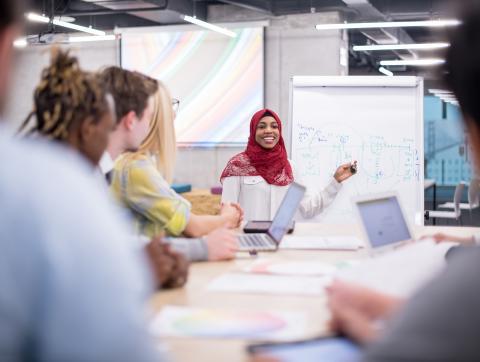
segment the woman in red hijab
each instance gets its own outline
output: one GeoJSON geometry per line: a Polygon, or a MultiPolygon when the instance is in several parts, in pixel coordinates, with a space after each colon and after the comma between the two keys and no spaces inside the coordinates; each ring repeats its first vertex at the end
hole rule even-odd
{"type": "MultiPolygon", "coordinates": [[[[296,179],[295,171],[287,157],[287,153],[282,135],[282,124],[277,114],[269,109],[263,109],[254,114],[250,123],[250,133],[246,150],[232,157],[222,173],[220,180],[223,185],[222,202],[238,202],[245,212],[245,220],[272,220],[290,184],[296,179]]],[[[341,182],[352,176],[350,163],[341,166],[337,169],[329,185],[323,190],[313,193],[307,192],[299,207],[303,216],[309,218],[321,213],[333,200],[341,187],[341,182]]]]}

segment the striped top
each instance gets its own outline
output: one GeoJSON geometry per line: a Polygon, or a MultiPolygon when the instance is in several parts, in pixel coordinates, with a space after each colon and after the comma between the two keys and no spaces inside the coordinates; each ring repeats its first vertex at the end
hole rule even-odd
{"type": "Polygon", "coordinates": [[[114,195],[122,205],[131,211],[137,232],[140,234],[152,237],[164,232],[168,235],[175,236],[182,234],[188,222],[190,216],[191,204],[172,189],[158,170],[153,157],[145,155],[133,155],[129,153],[121,156],[116,162],[113,170],[111,188],[114,195]]]}

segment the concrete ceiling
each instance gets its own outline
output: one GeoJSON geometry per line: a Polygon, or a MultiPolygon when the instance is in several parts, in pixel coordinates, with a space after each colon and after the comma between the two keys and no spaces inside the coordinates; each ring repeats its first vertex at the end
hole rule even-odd
{"type": "MultiPolygon", "coordinates": [[[[336,10],[341,12],[345,20],[352,21],[407,20],[421,20],[453,17],[455,4],[459,0],[214,0],[71,0],[32,0],[31,10],[49,15],[53,12],[57,16],[66,15],[75,17],[75,23],[108,30],[118,27],[128,27],[179,24],[183,23],[182,14],[194,14],[200,18],[207,18],[207,10],[210,5],[235,7],[252,10],[267,17],[303,13],[336,10]]],[[[442,31],[422,28],[410,28],[401,30],[383,29],[372,31],[349,31],[350,43],[357,45],[386,42],[393,38],[401,42],[433,42],[445,40],[445,35],[442,31]]],[[[350,62],[352,72],[364,72],[374,68],[380,58],[412,56],[408,53],[377,52],[357,54],[351,51],[350,62]]],[[[51,31],[46,24],[30,24],[26,27],[29,34],[34,34],[51,31]]],[[[417,71],[404,67],[403,71],[417,71]]],[[[439,55],[431,52],[427,56],[439,55]]],[[[417,53],[416,55],[422,56],[425,54],[417,53]]]]}
{"type": "MultiPolygon", "coordinates": [[[[269,16],[277,16],[315,11],[338,10],[342,12],[346,20],[357,21],[377,20],[381,18],[389,20],[418,20],[452,16],[451,7],[459,0],[214,0],[82,0],[31,0],[31,7],[34,11],[50,14],[52,9],[56,16],[64,14],[74,16],[77,22],[85,24],[96,23],[99,28],[110,29],[116,26],[137,26],[181,23],[180,14],[194,14],[199,17],[206,16],[206,10],[209,5],[218,5],[233,6],[250,9],[269,16]]],[[[417,29],[408,29],[407,33],[415,40],[428,41],[435,38],[436,34],[417,29]]]]}

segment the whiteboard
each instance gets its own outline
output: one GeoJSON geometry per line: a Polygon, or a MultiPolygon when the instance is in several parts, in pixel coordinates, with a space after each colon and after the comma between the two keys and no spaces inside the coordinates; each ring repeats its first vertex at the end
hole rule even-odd
{"type": "Polygon", "coordinates": [[[341,190],[331,205],[321,214],[314,218],[305,221],[345,224],[357,221],[353,210],[352,197],[374,193],[390,191],[396,191],[410,224],[423,224],[424,203],[423,128],[423,79],[415,77],[382,77],[359,76],[343,77],[300,76],[291,78],[290,87],[290,108],[287,143],[292,161],[299,176],[298,180],[313,191],[327,186],[339,164],[358,160],[358,173],[344,182],[341,190]]]}

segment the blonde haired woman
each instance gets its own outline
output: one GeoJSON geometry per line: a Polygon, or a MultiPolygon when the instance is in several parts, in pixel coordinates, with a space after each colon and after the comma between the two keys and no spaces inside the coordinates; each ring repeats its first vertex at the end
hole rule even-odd
{"type": "Polygon", "coordinates": [[[173,122],[175,117],[175,112],[172,105],[172,99],[168,90],[162,83],[158,81],[158,90],[154,97],[154,110],[147,136],[137,151],[124,154],[115,163],[111,187],[117,197],[124,205],[130,209],[135,220],[138,232],[151,237],[163,232],[171,236],[183,235],[196,238],[208,235],[204,241],[208,250],[208,259],[213,260],[233,257],[238,245],[233,232],[226,232],[225,228],[235,228],[239,226],[243,214],[239,206],[234,204],[228,204],[222,205],[220,215],[196,215],[191,212],[191,204],[173,190],[170,186],[173,176],[176,154],[176,140],[173,122]]]}
{"type": "Polygon", "coordinates": [[[179,105],[178,100],[172,100],[169,92],[162,83],[158,82],[158,90],[154,96],[154,110],[152,118],[150,122],[149,132],[145,139],[139,148],[137,153],[148,154],[154,155],[156,165],[158,170],[169,185],[172,183],[176,159],[176,136],[174,126],[175,112],[174,105],[179,105]],[[164,106],[163,105],[169,105],[170,103],[173,107],[164,106]]]}

